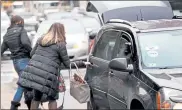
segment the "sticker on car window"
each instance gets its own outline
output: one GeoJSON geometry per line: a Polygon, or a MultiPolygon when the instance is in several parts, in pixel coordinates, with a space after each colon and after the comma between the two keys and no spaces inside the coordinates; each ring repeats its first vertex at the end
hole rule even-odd
{"type": "Polygon", "coordinates": [[[148,56],[153,57],[157,57],[158,56],[158,52],[153,50],[147,52],[148,56]]]}
{"type": "Polygon", "coordinates": [[[145,49],[149,51],[154,50],[158,50],[159,49],[158,46],[149,46],[145,48],[145,49]]]}
{"type": "Polygon", "coordinates": [[[149,63],[148,66],[151,67],[156,67],[156,63],[149,63]]]}

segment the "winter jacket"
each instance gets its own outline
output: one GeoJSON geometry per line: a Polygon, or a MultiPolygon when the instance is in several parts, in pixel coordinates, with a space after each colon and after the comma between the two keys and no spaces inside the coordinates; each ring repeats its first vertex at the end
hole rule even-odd
{"type": "Polygon", "coordinates": [[[28,58],[30,57],[30,53],[32,49],[31,47],[31,43],[29,38],[28,37],[26,30],[21,26],[16,25],[12,27],[10,27],[7,29],[7,33],[4,35],[3,40],[1,47],[1,55],[8,49],[10,50],[11,54],[11,59],[28,58]]]}
{"type": "Polygon", "coordinates": [[[25,88],[31,88],[39,91],[47,95],[47,96],[56,97],[58,93],[58,88],[59,84],[58,80],[58,76],[61,69],[61,64],[65,64],[63,65],[67,68],[69,68],[70,62],[69,58],[67,53],[66,44],[62,42],[57,44],[51,44],[43,45],[40,43],[41,39],[39,39],[38,42],[32,51],[31,54],[32,57],[28,65],[22,73],[18,81],[18,85],[19,85],[25,88]]]}

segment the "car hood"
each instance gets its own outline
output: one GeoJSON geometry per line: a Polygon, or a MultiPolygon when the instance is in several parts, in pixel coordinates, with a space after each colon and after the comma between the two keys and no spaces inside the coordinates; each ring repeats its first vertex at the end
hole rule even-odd
{"type": "MultiPolygon", "coordinates": [[[[88,37],[87,34],[81,33],[79,34],[66,34],[66,41],[68,45],[74,44],[78,42],[85,41],[87,42],[88,41],[88,37]]],[[[34,47],[36,43],[36,42],[38,39],[39,38],[42,36],[37,34],[34,36],[34,38],[32,42],[32,47],[34,47]]]]}
{"type": "Polygon", "coordinates": [[[159,69],[161,70],[157,69],[144,69],[143,72],[146,73],[147,76],[155,82],[158,86],[162,87],[166,87],[174,89],[182,90],[182,68],[177,68],[179,69],[159,69]]]}
{"type": "Polygon", "coordinates": [[[66,34],[66,42],[69,43],[75,43],[81,41],[85,41],[87,38],[86,34],[85,34],[79,33],[81,34],[66,34]]]}

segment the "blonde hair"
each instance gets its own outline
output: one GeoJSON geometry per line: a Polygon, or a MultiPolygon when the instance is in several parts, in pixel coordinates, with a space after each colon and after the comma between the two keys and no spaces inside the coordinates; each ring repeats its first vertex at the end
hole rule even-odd
{"type": "Polygon", "coordinates": [[[41,44],[45,45],[49,43],[54,44],[61,42],[66,42],[65,33],[64,25],[60,23],[55,23],[53,24],[52,24],[50,28],[46,34],[44,36],[41,41],[41,44]]]}

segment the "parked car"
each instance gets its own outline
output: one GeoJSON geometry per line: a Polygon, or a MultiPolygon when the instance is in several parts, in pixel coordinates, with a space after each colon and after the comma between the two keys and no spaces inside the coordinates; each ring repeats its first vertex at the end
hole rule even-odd
{"type": "Polygon", "coordinates": [[[31,41],[32,41],[34,35],[35,35],[38,28],[38,22],[35,15],[33,13],[29,12],[23,12],[21,13],[13,13],[14,15],[18,15],[22,17],[24,20],[24,27],[27,31],[29,33],[27,33],[31,41]]]}
{"type": "Polygon", "coordinates": [[[87,67],[85,79],[90,86],[91,90],[91,99],[87,105],[88,109],[95,109],[93,110],[102,109],[160,109],[182,109],[182,75],[181,77],[182,69],[182,60],[181,58],[182,54],[181,50],[182,46],[182,20],[178,19],[171,19],[155,20],[141,21],[129,22],[124,20],[116,19],[111,19],[100,29],[98,33],[95,37],[97,38],[92,50],[89,56],[87,64],[89,64],[87,67]]]}
{"type": "Polygon", "coordinates": [[[34,7],[34,8],[38,10],[39,13],[42,13],[46,15],[46,14],[55,12],[59,12],[59,5],[60,1],[33,1],[34,7]]]}
{"type": "MultiPolygon", "coordinates": [[[[7,31],[7,29],[10,25],[10,19],[5,11],[1,11],[1,45],[3,41],[3,38],[5,34],[7,31]]],[[[3,54],[8,55],[10,55],[10,51],[8,50],[3,54]]]]}
{"type": "Polygon", "coordinates": [[[24,2],[22,1],[14,1],[12,5],[12,9],[13,13],[21,13],[26,11],[24,4],[24,2]]]}
{"type": "Polygon", "coordinates": [[[56,22],[60,22],[60,23],[64,24],[66,33],[66,38],[68,54],[71,59],[76,59],[83,56],[88,54],[88,38],[89,40],[88,34],[81,23],[80,22],[73,19],[63,19],[61,20],[49,20],[43,21],[40,25],[36,34],[32,43],[32,47],[34,47],[37,40],[37,39],[47,32],[51,25],[56,22]]]}

